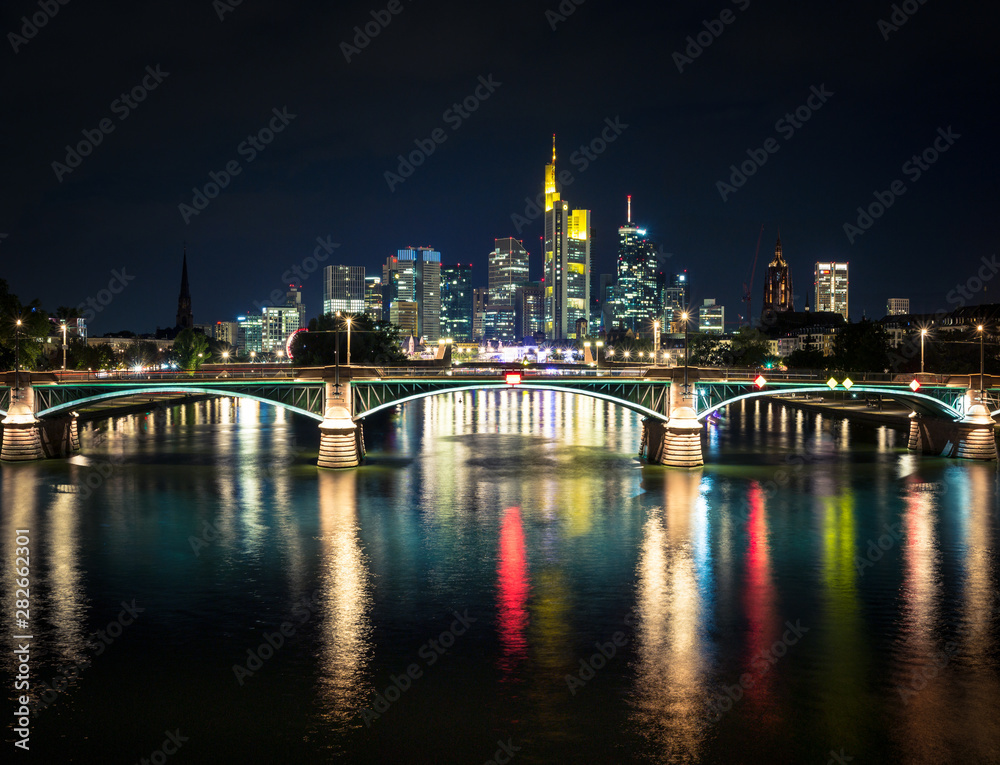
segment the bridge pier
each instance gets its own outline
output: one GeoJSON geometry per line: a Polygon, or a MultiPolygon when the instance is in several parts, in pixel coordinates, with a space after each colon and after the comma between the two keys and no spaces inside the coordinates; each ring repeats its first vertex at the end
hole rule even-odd
{"type": "Polygon", "coordinates": [[[926,454],[967,459],[990,461],[998,459],[994,421],[987,406],[977,402],[972,405],[963,419],[956,422],[934,417],[923,417],[917,414],[911,415],[908,449],[926,454]]]}
{"type": "Polygon", "coordinates": [[[321,468],[347,468],[359,466],[364,453],[364,446],[361,425],[354,422],[351,412],[350,389],[347,385],[336,386],[332,383],[325,383],[326,407],[324,419],[320,424],[321,441],[317,465],[321,468]]]}
{"type": "Polygon", "coordinates": [[[650,463],[689,469],[704,466],[701,442],[702,423],[697,419],[695,408],[696,404],[694,384],[698,377],[697,369],[688,369],[688,388],[685,392],[683,368],[673,369],[670,391],[669,406],[670,417],[667,422],[651,419],[644,420],[644,440],[646,447],[647,459],[650,463]]]}
{"type": "Polygon", "coordinates": [[[0,460],[13,462],[30,461],[43,459],[45,455],[43,451],[40,421],[34,416],[34,393],[29,383],[18,388],[16,380],[11,392],[12,403],[7,415],[2,422],[3,426],[2,443],[0,447],[0,460]]]}

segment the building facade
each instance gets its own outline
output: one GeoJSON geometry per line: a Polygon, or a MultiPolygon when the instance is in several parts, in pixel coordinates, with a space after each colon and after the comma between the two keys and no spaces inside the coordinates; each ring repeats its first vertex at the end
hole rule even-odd
{"type": "Polygon", "coordinates": [[[619,227],[619,240],[617,266],[617,297],[614,314],[615,325],[632,331],[635,335],[652,333],[652,321],[657,318],[656,271],[656,249],[645,237],[646,231],[638,227],[631,219],[631,196],[627,197],[627,223],[619,227]]]}
{"type": "Polygon", "coordinates": [[[544,290],[540,282],[531,282],[517,287],[515,299],[515,324],[517,337],[520,341],[528,337],[539,339],[544,339],[545,315],[544,290]]]}
{"type": "Polygon", "coordinates": [[[324,291],[323,314],[334,314],[338,311],[352,315],[365,312],[365,270],[363,266],[329,265],[324,270],[324,291]]]}
{"type": "Polygon", "coordinates": [[[715,299],[704,299],[703,304],[698,310],[698,331],[707,334],[724,334],[725,314],[724,306],[717,305],[715,299]]]}
{"type": "Polygon", "coordinates": [[[477,342],[483,339],[484,335],[484,320],[488,302],[488,288],[473,288],[473,341],[477,342]]]}
{"type": "Polygon", "coordinates": [[[395,264],[398,273],[397,300],[417,303],[417,328],[414,336],[429,343],[436,343],[441,336],[440,325],[441,303],[441,253],[430,247],[409,247],[396,251],[395,264]]]}
{"type": "Polygon", "coordinates": [[[887,302],[887,316],[900,315],[905,315],[910,313],[910,303],[909,299],[903,298],[890,298],[887,302]]]}
{"type": "Polygon", "coordinates": [[[488,255],[489,266],[488,275],[489,304],[513,306],[516,287],[529,282],[528,252],[524,249],[522,241],[510,237],[495,240],[495,250],[488,255]]]}
{"type": "Polygon", "coordinates": [[[365,283],[364,313],[373,319],[378,321],[383,319],[382,310],[382,282],[379,276],[365,276],[365,283]]]}
{"type": "Polygon", "coordinates": [[[473,307],[472,264],[459,264],[450,266],[441,266],[441,331],[444,336],[459,342],[471,342],[473,334],[473,307]]]}
{"type": "Polygon", "coordinates": [[[815,311],[839,313],[848,319],[848,262],[831,262],[815,262],[815,311]]]}
{"type": "Polygon", "coordinates": [[[763,309],[763,314],[789,312],[794,310],[794,303],[791,278],[789,266],[783,257],[780,234],[777,239],[774,258],[767,268],[764,290],[763,309]]]}

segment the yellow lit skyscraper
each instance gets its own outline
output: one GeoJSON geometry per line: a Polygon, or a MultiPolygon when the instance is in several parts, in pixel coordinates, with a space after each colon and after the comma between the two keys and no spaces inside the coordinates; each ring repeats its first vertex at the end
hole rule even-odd
{"type": "Polygon", "coordinates": [[[587,321],[590,301],[590,210],[571,210],[567,201],[561,199],[557,189],[555,139],[553,135],[552,161],[545,167],[545,234],[543,282],[545,306],[545,332],[547,340],[576,339],[577,320],[587,321]]]}

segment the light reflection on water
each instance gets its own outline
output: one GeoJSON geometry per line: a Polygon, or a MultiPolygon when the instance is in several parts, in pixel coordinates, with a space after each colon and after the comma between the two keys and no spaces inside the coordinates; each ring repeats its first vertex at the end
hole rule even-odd
{"type": "Polygon", "coordinates": [[[192,730],[196,761],[264,758],[306,762],[342,755],[351,761],[486,761],[508,736],[521,746],[517,761],[661,762],[780,761],[824,762],[842,748],[856,761],[998,761],[997,465],[940,460],[905,453],[905,433],[833,420],[754,399],[707,427],[705,468],[689,472],[641,465],[635,458],[642,426],[636,415],[582,395],[514,390],[436,396],[402,408],[397,416],[365,423],[370,463],[352,472],[318,472],[316,425],[251,401],[215,401],[121,418],[84,429],[84,453],[65,461],[1,467],[3,563],[13,559],[13,528],[32,528],[34,611],[39,679],[92,656],[91,633],[115,617],[120,599],[140,598],[148,611],[39,717],[38,745],[58,759],[73,750],[80,761],[100,761],[109,746],[138,759],[165,724],[192,730]],[[315,592],[314,608],[286,645],[241,687],[230,668],[315,592]],[[420,650],[466,608],[477,622],[431,667],[420,650]],[[413,663],[425,673],[369,725],[361,714],[413,663]],[[626,643],[573,694],[566,680],[619,630],[626,643]],[[126,733],[97,712],[129,687],[128,708],[142,709],[142,724],[126,733]],[[112,467],[88,492],[66,493],[53,487],[91,484],[102,463],[112,467]],[[742,694],[716,717],[720,693],[743,683],[742,694]],[[808,628],[800,641],[782,646],[790,622],[808,628]]]}

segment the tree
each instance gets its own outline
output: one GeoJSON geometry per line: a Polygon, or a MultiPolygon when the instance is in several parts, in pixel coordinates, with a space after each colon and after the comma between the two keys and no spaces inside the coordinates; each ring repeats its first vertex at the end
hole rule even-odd
{"type": "MultiPolygon", "coordinates": [[[[723,360],[719,339],[707,333],[690,334],[688,339],[689,357],[689,366],[719,366],[723,360]]],[[[683,350],[678,356],[678,363],[683,363],[683,350]]]]}
{"type": "Polygon", "coordinates": [[[729,364],[733,366],[746,367],[757,367],[764,366],[770,358],[770,343],[768,337],[758,329],[747,327],[741,327],[733,338],[731,347],[728,352],[729,364]]]}
{"type": "Polygon", "coordinates": [[[209,347],[208,340],[203,333],[190,329],[185,329],[178,333],[174,341],[173,349],[178,361],[178,365],[189,372],[193,372],[200,368],[201,364],[209,360],[208,351],[209,347]]]}
{"type": "Polygon", "coordinates": [[[0,278],[0,367],[13,370],[19,347],[19,359],[21,368],[31,369],[36,367],[37,361],[44,351],[45,343],[41,340],[48,336],[50,331],[50,321],[37,299],[26,305],[22,304],[18,297],[9,291],[6,281],[0,278]],[[17,326],[17,319],[21,319],[21,327],[17,326]]]}
{"type": "Polygon", "coordinates": [[[836,368],[848,373],[871,372],[884,372],[890,366],[888,333],[882,324],[863,318],[860,322],[848,324],[842,327],[835,337],[833,359],[836,368]]]}
{"type": "MultiPolygon", "coordinates": [[[[345,365],[347,361],[347,326],[346,317],[327,313],[310,320],[307,332],[298,333],[292,341],[291,350],[292,361],[295,366],[331,366],[336,362],[339,333],[339,362],[345,365]]],[[[377,321],[367,314],[359,314],[351,317],[351,364],[382,364],[407,361],[400,347],[399,327],[381,320],[377,321]]]]}
{"type": "Polygon", "coordinates": [[[787,356],[784,361],[785,365],[790,369],[820,369],[824,370],[828,368],[832,359],[824,355],[822,351],[817,349],[801,348],[794,351],[787,356]]]}

